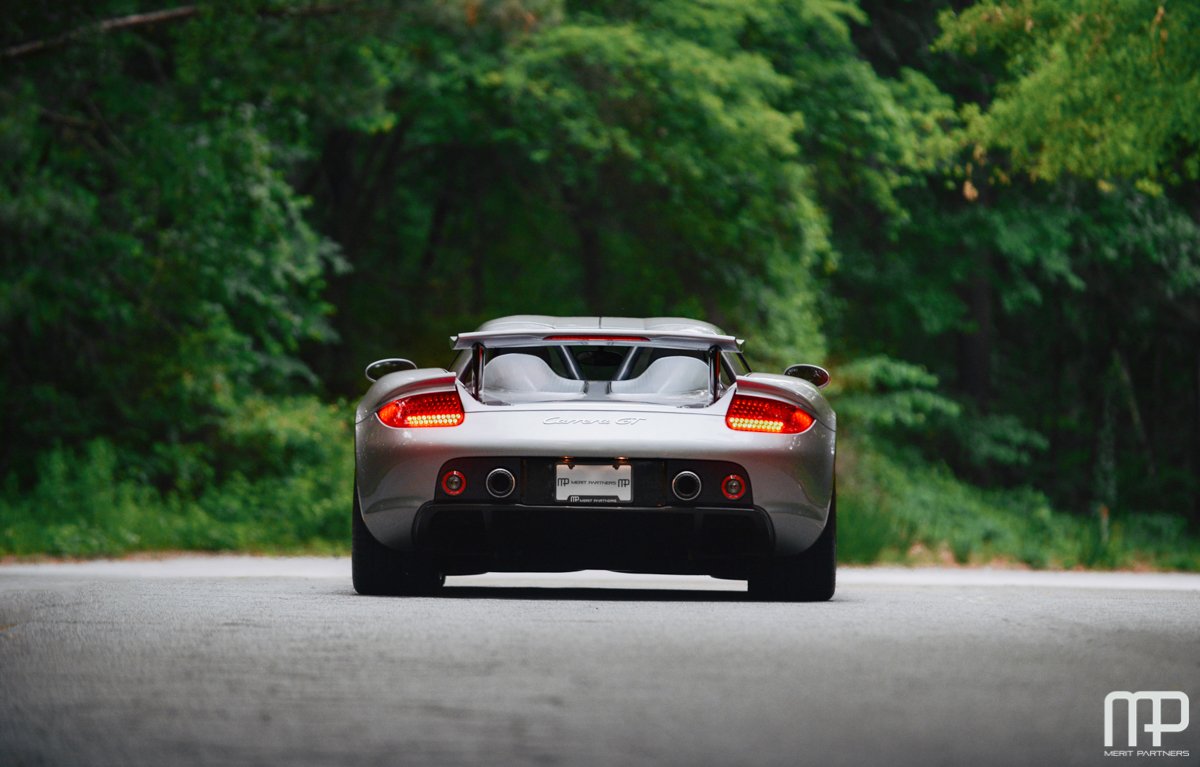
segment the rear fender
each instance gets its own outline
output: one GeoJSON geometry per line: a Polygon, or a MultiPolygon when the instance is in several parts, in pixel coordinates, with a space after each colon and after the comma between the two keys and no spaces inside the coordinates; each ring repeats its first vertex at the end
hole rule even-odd
{"type": "Polygon", "coordinates": [[[373,384],[359,403],[356,413],[355,424],[360,423],[375,413],[378,409],[391,400],[422,393],[438,391],[456,390],[456,374],[440,368],[423,368],[414,370],[401,371],[385,375],[373,384]]]}

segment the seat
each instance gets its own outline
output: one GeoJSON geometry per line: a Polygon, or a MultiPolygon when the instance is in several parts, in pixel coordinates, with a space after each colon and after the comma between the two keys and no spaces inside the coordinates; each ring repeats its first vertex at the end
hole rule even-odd
{"type": "Polygon", "coordinates": [[[629,380],[612,382],[610,391],[614,394],[683,394],[701,390],[707,390],[709,372],[707,363],[692,357],[675,355],[658,359],[651,363],[642,374],[629,380]]]}
{"type": "Polygon", "coordinates": [[[489,391],[512,393],[559,393],[580,394],[584,392],[585,382],[568,379],[556,374],[545,361],[534,355],[518,353],[509,353],[494,358],[485,365],[483,379],[484,388],[489,391]]]}

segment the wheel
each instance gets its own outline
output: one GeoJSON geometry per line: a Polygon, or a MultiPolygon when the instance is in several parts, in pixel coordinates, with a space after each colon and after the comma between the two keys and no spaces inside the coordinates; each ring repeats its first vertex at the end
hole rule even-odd
{"type": "Polygon", "coordinates": [[[352,579],[355,592],[364,595],[427,595],[435,593],[444,584],[444,577],[430,560],[421,556],[397,551],[383,545],[371,534],[362,518],[358,491],[355,485],[352,516],[352,579]]]}
{"type": "Polygon", "coordinates": [[[831,501],[828,519],[824,530],[811,547],[799,555],[772,559],[753,572],[749,580],[749,593],[756,598],[779,601],[801,601],[805,602],[826,601],[832,598],[836,587],[836,488],[831,501]]]}

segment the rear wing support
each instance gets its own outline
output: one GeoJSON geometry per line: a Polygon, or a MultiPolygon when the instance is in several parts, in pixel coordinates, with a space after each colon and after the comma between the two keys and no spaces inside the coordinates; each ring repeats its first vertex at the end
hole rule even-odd
{"type": "Polygon", "coordinates": [[[719,399],[721,351],[719,346],[713,345],[708,348],[707,353],[707,358],[709,385],[713,404],[719,399]]]}
{"type": "Polygon", "coordinates": [[[484,369],[484,361],[485,353],[484,346],[480,343],[475,343],[472,347],[473,362],[474,368],[474,396],[478,401],[481,397],[484,369]]]}

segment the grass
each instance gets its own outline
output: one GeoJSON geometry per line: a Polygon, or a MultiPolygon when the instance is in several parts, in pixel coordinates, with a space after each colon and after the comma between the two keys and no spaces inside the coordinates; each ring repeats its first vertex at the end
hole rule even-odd
{"type": "Polygon", "coordinates": [[[165,459],[174,482],[164,491],[135,476],[119,448],[106,440],[95,440],[78,452],[55,448],[42,456],[37,481],[30,491],[21,493],[11,478],[0,498],[0,556],[109,557],[134,552],[176,550],[278,553],[348,553],[353,461],[350,414],[345,407],[323,405],[309,398],[282,402],[248,401],[227,428],[218,451],[177,450],[165,459]],[[258,460],[246,454],[262,452],[258,460]]]}
{"type": "Polygon", "coordinates": [[[971,565],[992,564],[1047,568],[1200,570],[1200,540],[1188,534],[1184,517],[1161,513],[1116,512],[1106,523],[1098,516],[1073,515],[1054,510],[1046,497],[1034,489],[984,490],[961,481],[945,468],[871,445],[844,441],[839,445],[839,558],[846,563],[945,564],[971,565]]]}

